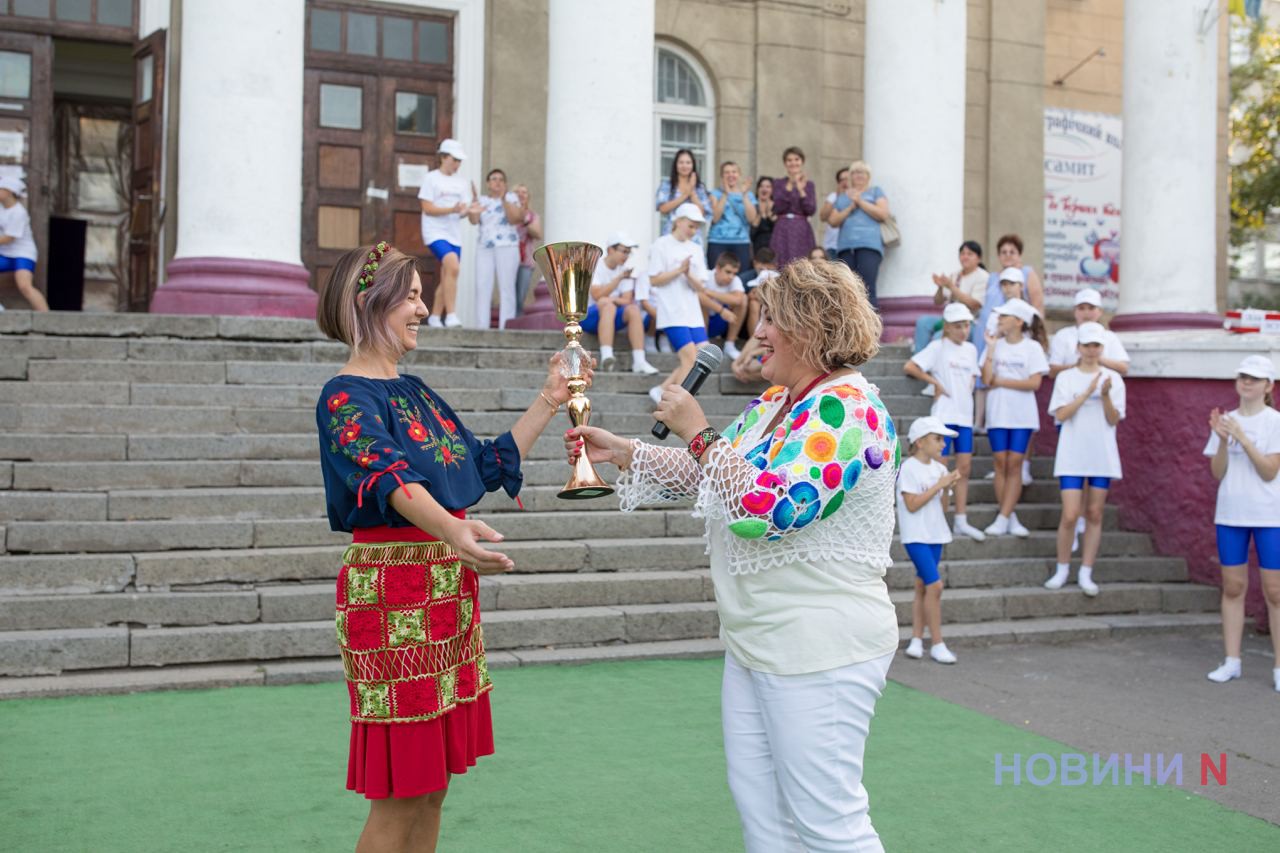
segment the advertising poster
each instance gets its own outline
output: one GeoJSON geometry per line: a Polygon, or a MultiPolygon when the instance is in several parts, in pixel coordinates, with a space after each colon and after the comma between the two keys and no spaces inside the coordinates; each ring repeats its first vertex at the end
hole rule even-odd
{"type": "Polygon", "coordinates": [[[1044,284],[1048,309],[1071,309],[1076,291],[1090,286],[1100,291],[1106,311],[1115,311],[1120,279],[1120,259],[1122,124],[1120,116],[1052,108],[1045,109],[1044,167],[1045,187],[1044,284]]]}

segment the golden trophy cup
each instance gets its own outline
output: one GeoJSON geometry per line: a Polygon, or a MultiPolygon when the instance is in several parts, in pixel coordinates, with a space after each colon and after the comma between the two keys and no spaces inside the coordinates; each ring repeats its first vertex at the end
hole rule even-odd
{"type": "MultiPolygon", "coordinates": [[[[562,358],[561,371],[568,381],[570,396],[566,406],[571,423],[576,427],[588,425],[591,409],[590,400],[585,396],[587,371],[591,357],[579,341],[583,331],[579,323],[586,315],[591,304],[590,285],[594,270],[604,251],[600,247],[584,242],[562,242],[544,245],[535,251],[534,257],[547,283],[559,317],[565,324],[564,333],[568,343],[559,354],[562,358]]],[[[557,496],[562,499],[588,499],[610,495],[615,491],[596,472],[585,452],[579,456],[569,480],[557,496]]]]}

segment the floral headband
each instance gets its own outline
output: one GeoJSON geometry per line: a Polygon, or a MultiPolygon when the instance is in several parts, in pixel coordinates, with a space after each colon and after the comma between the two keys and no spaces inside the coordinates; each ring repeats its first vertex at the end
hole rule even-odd
{"type": "Polygon", "coordinates": [[[358,292],[363,292],[373,283],[375,274],[379,267],[380,260],[391,247],[386,241],[379,241],[368,254],[368,260],[363,266],[363,270],[357,281],[358,292]]]}

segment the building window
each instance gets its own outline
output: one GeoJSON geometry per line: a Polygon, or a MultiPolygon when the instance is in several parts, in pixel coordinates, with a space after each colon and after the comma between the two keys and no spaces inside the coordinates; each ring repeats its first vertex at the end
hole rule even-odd
{"type": "Polygon", "coordinates": [[[693,56],[673,45],[661,44],[656,47],[655,68],[655,186],[665,177],[669,176],[675,153],[683,148],[693,150],[701,179],[709,188],[715,184],[715,114],[714,95],[709,76],[693,56]]]}
{"type": "Polygon", "coordinates": [[[365,12],[353,11],[334,4],[321,5],[309,3],[308,50],[312,53],[340,54],[352,59],[386,60],[417,65],[447,65],[449,60],[450,24],[441,20],[414,20],[372,10],[365,12]]]}

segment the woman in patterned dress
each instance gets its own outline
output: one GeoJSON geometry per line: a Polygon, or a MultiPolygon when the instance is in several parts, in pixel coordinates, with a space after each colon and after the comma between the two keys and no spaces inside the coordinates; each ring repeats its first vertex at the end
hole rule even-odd
{"type": "Polygon", "coordinates": [[[695,398],[678,386],[667,387],[654,415],[690,446],[688,450],[624,439],[598,428],[576,428],[565,435],[571,460],[585,450],[592,461],[615,463],[624,472],[618,486],[622,507],[695,497],[695,512],[705,518],[712,575],[726,652],[722,698],[722,719],[730,788],[739,809],[747,853],[773,853],[784,850],[881,850],[862,783],[863,753],[869,725],[898,641],[897,619],[883,577],[891,559],[899,446],[894,426],[876,390],[856,368],[876,354],[881,326],[861,283],[844,264],[799,259],[759,286],[763,314],[754,334],[764,353],[763,377],[774,384],[721,434],[712,429],[695,398]]]}
{"type": "Polygon", "coordinates": [[[498,487],[514,498],[522,485],[521,460],[570,394],[554,356],[543,388],[510,430],[492,441],[476,439],[445,400],[418,377],[398,373],[397,362],[416,347],[419,329],[428,314],[413,258],[382,243],[350,251],[338,262],[321,292],[316,321],[323,333],[352,347],[348,362],[324,388],[317,404],[317,421],[330,527],[353,534],[337,583],[337,632],[350,693],[351,736],[346,786],[370,799],[370,814],[356,848],[358,852],[435,849],[448,779],[494,751],[488,692],[490,688],[478,605],[478,575],[511,571],[510,557],[484,548],[481,542],[501,542],[503,537],[483,522],[466,519],[466,510],[498,487]]]}
{"type": "Polygon", "coordinates": [[[770,246],[776,254],[779,270],[797,258],[804,258],[817,245],[809,219],[817,210],[815,185],[804,172],[805,154],[799,147],[793,146],[786,149],[783,155],[786,177],[773,178],[773,210],[777,217],[770,239],[770,246]]]}

